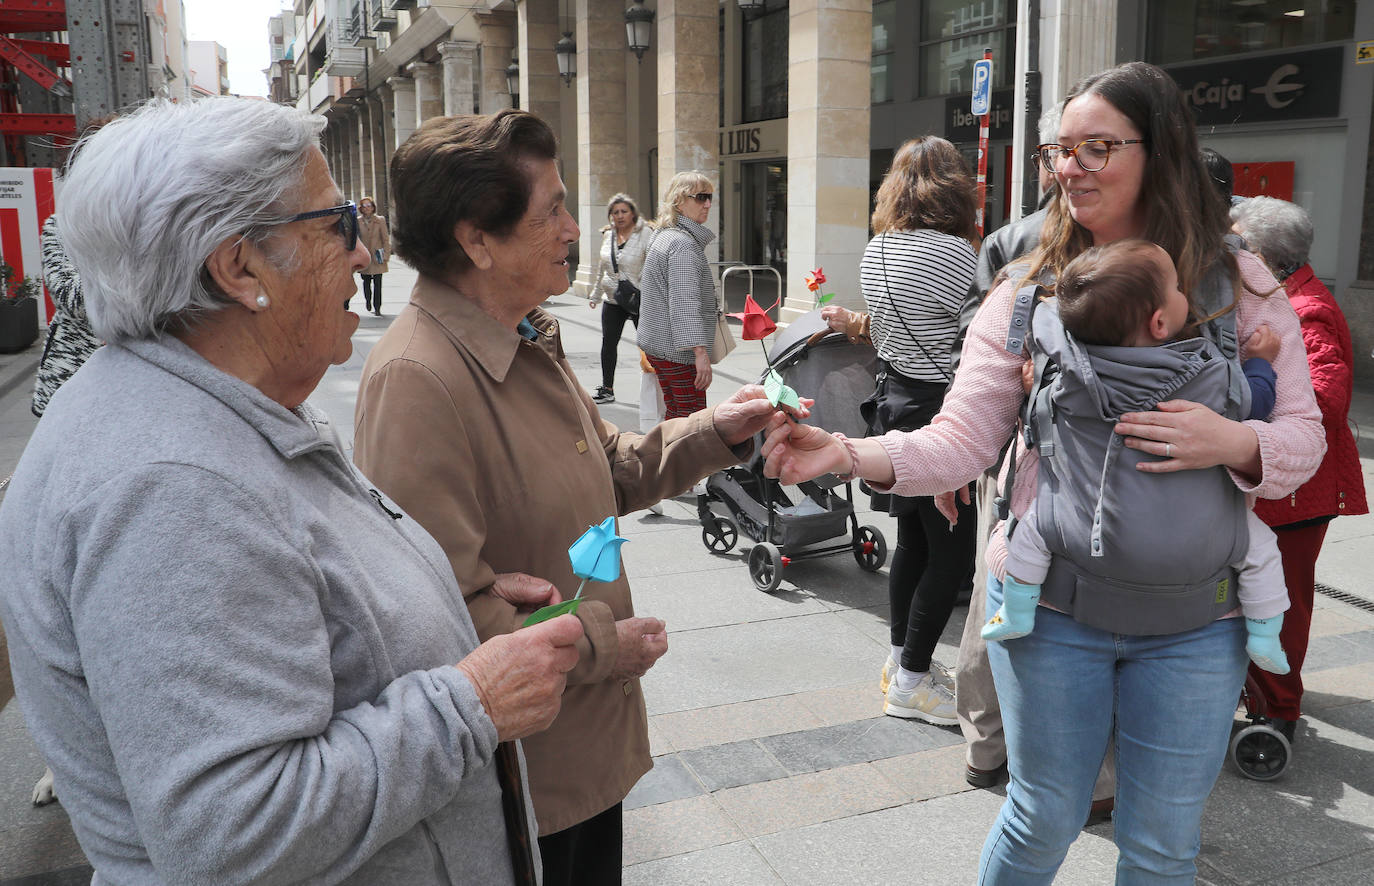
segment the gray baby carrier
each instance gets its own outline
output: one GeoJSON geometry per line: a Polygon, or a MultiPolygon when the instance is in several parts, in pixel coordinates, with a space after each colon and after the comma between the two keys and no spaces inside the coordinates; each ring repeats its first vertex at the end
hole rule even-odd
{"type": "MultiPolygon", "coordinates": [[[[1237,607],[1234,566],[1248,551],[1245,498],[1223,467],[1158,474],[1139,471],[1135,464],[1159,457],[1128,448],[1112,428],[1123,413],[1153,410],[1161,400],[1190,399],[1236,421],[1248,416],[1250,392],[1239,363],[1234,309],[1202,325],[1199,337],[1152,347],[1088,346],[1077,341],[1062,327],[1055,298],[1040,299],[1041,285],[1031,281],[1017,291],[1006,348],[1019,355],[1029,343],[1035,378],[1022,414],[1023,442],[1041,455],[1035,505],[1038,527],[1053,557],[1040,599],[1085,624],[1123,635],[1175,634],[1205,625],[1237,607]]],[[[1215,263],[1202,283],[1200,306],[1208,316],[1233,303],[1232,284],[1220,261],[1215,263]]],[[[1011,469],[998,506],[1004,520],[1014,477],[1015,442],[1011,469]]],[[[1008,538],[1015,530],[1015,519],[1008,519],[1008,538]]]]}

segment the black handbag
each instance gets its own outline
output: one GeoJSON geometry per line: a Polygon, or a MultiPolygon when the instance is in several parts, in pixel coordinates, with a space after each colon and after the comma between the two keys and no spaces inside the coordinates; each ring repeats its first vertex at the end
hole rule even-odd
{"type": "MultiPolygon", "coordinates": [[[[629,314],[636,317],[640,314],[640,289],[627,279],[619,279],[615,291],[615,303],[629,314]]],[[[611,231],[611,258],[614,272],[619,275],[615,232],[611,231]]]]}

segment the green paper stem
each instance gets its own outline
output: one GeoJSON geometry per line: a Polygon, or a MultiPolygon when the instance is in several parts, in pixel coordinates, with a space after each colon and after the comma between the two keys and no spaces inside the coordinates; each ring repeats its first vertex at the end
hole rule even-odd
{"type": "Polygon", "coordinates": [[[544,607],[531,614],[523,623],[523,627],[528,627],[559,616],[563,614],[576,613],[581,601],[575,598],[560,603],[544,607]]]}

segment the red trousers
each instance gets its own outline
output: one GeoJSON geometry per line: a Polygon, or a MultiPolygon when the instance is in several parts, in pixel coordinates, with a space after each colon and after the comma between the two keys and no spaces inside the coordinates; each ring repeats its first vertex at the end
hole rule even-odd
{"type": "Polygon", "coordinates": [[[1314,598],[1315,564],[1330,521],[1323,523],[1291,529],[1275,528],[1290,605],[1284,616],[1280,639],[1291,669],[1287,675],[1276,675],[1250,664],[1249,672],[1258,684],[1267,702],[1269,716],[1290,720],[1298,720],[1303,689],[1301,671],[1308,645],[1314,598]]]}
{"type": "Polygon", "coordinates": [[[696,370],[694,364],[683,364],[646,355],[655,372],[658,383],[663,393],[665,409],[664,419],[669,419],[687,416],[706,407],[706,392],[695,387],[696,370]]]}

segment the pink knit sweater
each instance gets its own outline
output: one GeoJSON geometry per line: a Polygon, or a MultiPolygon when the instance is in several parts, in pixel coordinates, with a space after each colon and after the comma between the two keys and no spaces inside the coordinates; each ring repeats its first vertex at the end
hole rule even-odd
{"type": "MultiPolygon", "coordinates": [[[[893,463],[896,480],[891,491],[902,496],[932,495],[961,487],[995,463],[1000,448],[1014,431],[1023,399],[1021,368],[1024,358],[1005,349],[1015,288],[1010,280],[991,290],[969,329],[958,374],[939,414],[929,426],[914,432],[891,431],[879,439],[893,463]]],[[[1231,471],[1238,488],[1253,496],[1276,499],[1292,492],[1317,470],[1325,450],[1323,429],[1310,378],[1298,318],[1280,286],[1256,256],[1244,251],[1236,255],[1244,285],[1236,319],[1241,343],[1260,325],[1268,325],[1281,337],[1281,351],[1273,364],[1277,375],[1276,403],[1270,421],[1246,421],[1258,436],[1262,474],[1259,484],[1251,484],[1231,471]],[[1276,293],[1278,297],[1256,296],[1253,292],[1276,293]]],[[[1038,455],[1021,448],[1011,503],[1012,513],[1021,516],[1033,498],[1038,471],[1038,455]]],[[[1003,533],[995,531],[986,551],[989,573],[1004,578],[1005,542],[1003,533]]]]}

